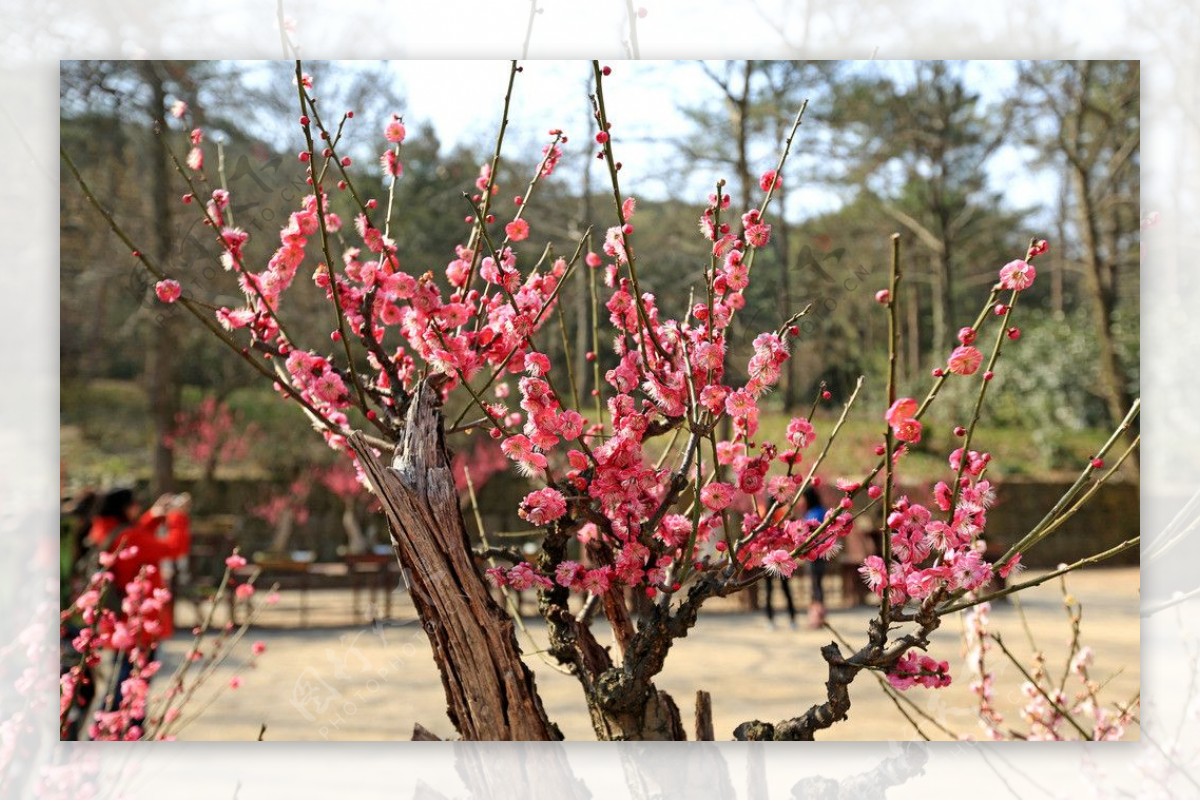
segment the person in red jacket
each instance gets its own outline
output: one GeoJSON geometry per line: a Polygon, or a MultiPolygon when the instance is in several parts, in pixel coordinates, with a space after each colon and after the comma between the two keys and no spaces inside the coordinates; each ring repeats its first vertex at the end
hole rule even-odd
{"type": "MultiPolygon", "coordinates": [[[[164,588],[160,563],[186,556],[190,547],[190,526],[187,511],[191,498],[186,495],[164,495],[148,510],[143,512],[133,492],[128,489],[119,489],[108,493],[102,501],[93,520],[88,536],[89,545],[117,555],[111,569],[114,577],[111,591],[123,594],[125,586],[136,579],[146,567],[145,577],[153,589],[164,588]]],[[[159,615],[150,621],[149,632],[143,619],[142,641],[137,644],[146,651],[148,660],[152,661],[158,642],[173,635],[172,611],[169,603],[159,615]]],[[[119,708],[122,694],[121,685],[134,668],[128,656],[119,654],[118,675],[110,708],[119,708]]]]}

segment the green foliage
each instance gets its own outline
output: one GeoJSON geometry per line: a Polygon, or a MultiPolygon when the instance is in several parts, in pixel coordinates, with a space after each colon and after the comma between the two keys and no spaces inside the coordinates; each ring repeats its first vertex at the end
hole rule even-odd
{"type": "Polygon", "coordinates": [[[270,477],[284,477],[334,461],[337,457],[319,437],[303,430],[307,422],[301,410],[268,389],[254,384],[238,389],[229,395],[226,401],[232,411],[240,416],[244,424],[256,426],[260,433],[259,445],[255,449],[252,460],[260,475],[270,477]]]}
{"type": "Polygon", "coordinates": [[[1127,304],[1117,305],[1112,318],[1112,332],[1118,360],[1127,379],[1127,390],[1132,397],[1140,397],[1140,319],[1139,310],[1127,304]]]}
{"type": "Polygon", "coordinates": [[[135,383],[103,379],[85,383],[78,381],[64,381],[60,388],[61,420],[60,457],[67,466],[71,482],[95,485],[127,481],[148,474],[148,452],[152,439],[151,429],[147,423],[148,405],[145,393],[135,383]]]}
{"type": "MultiPolygon", "coordinates": [[[[1008,341],[985,402],[984,418],[988,423],[1021,432],[1035,444],[1040,466],[1054,470],[1078,463],[1081,432],[1103,429],[1108,423],[1104,398],[1098,385],[1098,348],[1087,311],[1079,309],[1067,314],[1023,314],[1024,319],[1034,318],[1022,327],[1019,341],[1008,341]]],[[[939,401],[943,413],[964,424],[969,420],[978,391],[978,378],[964,379],[952,376],[939,401]]],[[[1136,326],[1122,329],[1124,347],[1136,351],[1136,326]]],[[[989,352],[995,328],[989,328],[981,338],[982,350],[989,352]]]]}

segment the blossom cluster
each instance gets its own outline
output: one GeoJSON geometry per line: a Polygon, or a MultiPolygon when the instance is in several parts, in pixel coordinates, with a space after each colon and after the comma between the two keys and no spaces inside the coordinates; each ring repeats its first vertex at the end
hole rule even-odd
{"type": "MultiPolygon", "coordinates": [[[[887,510],[884,525],[889,548],[888,556],[868,555],[859,570],[869,589],[890,606],[902,607],[911,601],[922,605],[950,597],[981,592],[996,576],[1007,578],[1020,567],[1021,553],[1014,553],[998,567],[985,560],[987,513],[995,499],[995,489],[985,476],[992,454],[968,448],[973,428],[955,427],[955,436],[966,437],[968,443],[951,451],[947,461],[954,478],[934,484],[932,509],[902,496],[887,510]]],[[[899,445],[890,456],[893,462],[922,437],[921,404],[909,396],[896,399],[883,415],[888,429],[899,445]]],[[[1037,272],[1028,260],[1049,250],[1044,240],[1036,240],[1023,260],[1012,261],[1000,269],[995,292],[1006,289],[1012,293],[1008,304],[998,304],[995,312],[1007,318],[1020,292],[1031,287],[1037,272]]],[[[916,685],[939,686],[950,681],[948,666],[924,662],[910,651],[889,674],[889,681],[899,690],[916,685]],[[937,683],[921,680],[936,674],[937,683]]],[[[950,375],[971,376],[983,365],[983,353],[973,345],[980,333],[974,326],[959,330],[959,343],[947,359],[946,367],[934,369],[934,377],[942,381],[950,375]]],[[[985,708],[990,712],[990,674],[982,673],[976,689],[985,708]]],[[[1002,340],[998,339],[980,395],[985,389],[1002,340]]],[[[997,335],[1014,339],[1010,328],[997,335]]]]}
{"type": "MultiPolygon", "coordinates": [[[[500,584],[558,583],[574,588],[618,584],[667,589],[666,575],[702,561],[718,538],[726,551],[734,535],[745,540],[735,555],[744,568],[790,574],[801,560],[829,556],[849,529],[850,512],[840,508],[826,521],[796,519],[790,515],[808,478],[798,467],[815,434],[807,418],[793,419],[785,446],[756,442],[760,400],[779,380],[796,328],[764,332],[755,338],[742,385],[726,381],[727,331],[744,304],[754,251],[767,245],[772,230],[762,207],[743,211],[737,231],[721,215],[731,204],[728,194],[713,195],[700,225],[712,248],[711,300],[693,305],[683,319],[667,319],[652,294],[638,289],[631,252],[638,203],[632,197],[622,199],[620,224],[607,230],[600,253],[587,253],[583,264],[601,274],[610,294],[604,306],[614,328],[616,365],[606,371],[602,419],[589,419],[563,402],[550,377],[551,361],[534,346],[534,336],[555,304],[558,288],[573,264],[558,258],[543,268],[523,268],[520,247],[533,233],[523,214],[531,192],[562,159],[567,137],[555,129],[529,187],[514,203],[517,211],[495,238],[488,233],[490,203],[499,190],[489,164],[480,170],[470,239],[457,247],[439,279],[406,271],[373,198],[359,204],[349,242],[336,265],[314,243],[343,228],[326,187],[316,184],[280,233],[279,246],[261,271],[250,264],[247,232],[226,225],[231,199],[226,189],[215,190],[205,208],[206,220],[219,231],[224,266],[237,274],[245,305],[217,309],[218,322],[231,331],[246,330],[256,348],[278,358],[285,371],[277,386],[323,420],[322,433],[332,447],[344,450],[354,406],[377,420],[392,420],[425,370],[442,374],[446,393],[464,382],[499,381],[496,400],[479,405],[502,451],[520,471],[547,484],[524,498],[518,513],[535,527],[566,526],[585,538],[589,516],[604,521],[591,529],[613,549],[613,564],[531,577],[521,565],[493,576],[500,584]],[[350,337],[366,349],[371,372],[356,376],[332,354],[304,349],[290,339],[280,319],[285,292],[304,265],[345,320],[330,338],[350,337]],[[645,450],[654,429],[714,427],[724,417],[732,422],[733,438],[716,442],[711,475],[695,462],[682,468],[656,465],[645,450]],[[519,395],[515,409],[506,398],[508,378],[515,379],[519,395]],[[674,508],[688,498],[700,501],[697,514],[674,508]],[[680,477],[690,485],[687,494],[677,490],[680,477]]],[[[383,178],[394,182],[405,131],[398,114],[384,128],[383,178]]],[[[301,151],[300,158],[310,179],[342,163],[331,147],[301,151]]],[[[159,292],[167,303],[179,300],[183,289],[166,283],[159,292]]],[[[783,179],[772,170],[760,183],[769,194],[783,179]]],[[[300,122],[307,132],[315,123],[305,115],[300,122]]],[[[611,148],[608,135],[596,141],[611,148]]]]}
{"type": "MultiPolygon", "coordinates": [[[[197,677],[191,686],[185,686],[183,672],[177,673],[165,690],[152,695],[150,689],[151,680],[161,669],[162,662],[152,656],[164,633],[164,623],[171,614],[172,593],[160,585],[155,565],[146,565],[122,588],[115,587],[112,569],[116,561],[136,558],[136,546],[116,552],[100,552],[98,568],[76,600],[61,615],[62,633],[75,632],[69,641],[74,652],[73,665],[61,672],[59,683],[60,703],[60,724],[65,732],[68,718],[85,710],[81,709],[94,694],[97,699],[86,730],[89,739],[132,741],[144,739],[174,739],[169,729],[178,720],[187,701],[209,671],[197,677]],[[107,660],[109,670],[116,670],[119,662],[128,662],[128,675],[118,686],[96,687],[93,693],[87,685],[97,682],[97,670],[107,660]],[[106,651],[117,654],[116,662],[104,658],[106,651]],[[119,689],[120,701],[114,704],[114,689],[119,689]]],[[[214,641],[206,667],[216,664],[230,654],[232,622],[227,624],[214,641]]],[[[186,660],[195,663],[203,658],[200,644],[207,632],[202,626],[195,629],[196,641],[186,660]]],[[[246,560],[236,552],[226,560],[227,574],[221,586],[228,585],[231,571],[246,565],[246,560]]],[[[238,598],[244,600],[254,593],[253,582],[244,582],[234,590],[238,598]]],[[[262,643],[253,644],[251,662],[266,650],[262,643]]]]}
{"type": "Polygon", "coordinates": [[[936,660],[930,656],[913,651],[909,651],[900,658],[886,676],[887,680],[891,686],[899,690],[905,690],[915,686],[921,686],[929,688],[938,688],[948,686],[951,682],[948,662],[936,660]]]}
{"type": "Polygon", "coordinates": [[[102,701],[100,710],[95,712],[87,733],[92,740],[139,740],[144,735],[143,724],[149,699],[149,681],[159,670],[160,662],[149,657],[161,631],[163,614],[167,614],[171,595],[167,589],[155,585],[155,566],[145,566],[134,579],[125,585],[119,611],[104,603],[104,597],[117,591],[111,569],[117,559],[132,559],[136,548],[128,548],[119,553],[101,553],[100,558],[101,569],[89,578],[89,583],[70,609],[64,612],[64,624],[69,616],[78,614],[84,624],[70,643],[81,659],[60,677],[60,718],[65,720],[73,705],[85,696],[83,683],[93,681],[93,669],[100,665],[104,651],[110,650],[122,653],[131,664],[130,675],[121,683],[121,701],[115,709],[108,709],[102,701]]]}

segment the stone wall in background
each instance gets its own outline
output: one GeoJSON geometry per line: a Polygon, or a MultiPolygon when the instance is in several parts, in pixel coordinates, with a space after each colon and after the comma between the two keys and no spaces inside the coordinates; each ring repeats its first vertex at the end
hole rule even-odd
{"type": "MultiPolygon", "coordinates": [[[[1068,522],[1022,558],[1026,565],[1036,567],[1053,567],[1062,562],[1068,563],[1115,546],[1141,533],[1139,484],[1127,482],[1104,485],[1068,522]]],[[[1007,481],[997,487],[997,503],[989,515],[988,531],[991,538],[1007,547],[1043,517],[1070,485],[1066,483],[1054,483],[1007,481]]],[[[1139,551],[1136,547],[1105,562],[1110,565],[1138,565],[1139,551]]]]}
{"type": "MultiPolygon", "coordinates": [[[[1052,568],[1061,563],[1069,563],[1115,546],[1140,533],[1140,510],[1139,483],[1107,483],[1100,488],[1074,516],[1021,559],[1026,567],[1052,568]]],[[[993,546],[1002,552],[1037,524],[1071,486],[1070,482],[1053,482],[1006,479],[996,484],[996,501],[988,515],[987,538],[993,546]]],[[[1107,561],[1105,565],[1138,565],[1139,549],[1131,549],[1107,561]]],[[[932,505],[928,488],[901,487],[912,500],[932,505]]]]}

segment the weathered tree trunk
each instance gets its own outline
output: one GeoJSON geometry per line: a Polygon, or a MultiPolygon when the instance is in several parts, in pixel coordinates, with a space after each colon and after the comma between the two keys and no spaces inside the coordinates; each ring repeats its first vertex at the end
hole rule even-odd
{"type": "Polygon", "coordinates": [[[368,550],[369,544],[355,513],[351,502],[347,502],[343,510],[342,518],[343,526],[346,532],[348,552],[352,554],[362,554],[368,550]]]}
{"type": "Polygon", "coordinates": [[[614,668],[600,677],[598,684],[599,693],[588,700],[594,727],[603,730],[602,739],[640,741],[682,741],[687,739],[678,707],[668,693],[655,689],[651,683],[642,695],[629,692],[620,684],[622,668],[614,668]]]}
{"type": "Polygon", "coordinates": [[[275,525],[275,530],[268,551],[279,555],[286,551],[293,529],[295,516],[293,511],[290,507],[284,509],[275,525]]]}
{"type": "MultiPolygon", "coordinates": [[[[159,311],[152,319],[153,328],[147,332],[149,340],[146,352],[146,376],[154,433],[154,443],[152,447],[152,492],[155,496],[174,489],[174,454],[168,438],[174,425],[178,402],[178,390],[175,375],[175,366],[179,357],[171,314],[159,311]]],[[[174,247],[170,213],[170,194],[168,156],[163,138],[166,128],[163,118],[166,94],[163,79],[155,62],[143,62],[142,75],[151,91],[151,111],[156,129],[150,147],[150,166],[155,256],[160,264],[167,263],[174,247]]]]}
{"type": "Polygon", "coordinates": [[[443,682],[452,723],[464,740],[558,740],[562,734],[546,715],[536,689],[533,674],[522,661],[513,621],[493,599],[473,561],[444,442],[439,394],[424,381],[418,385],[407,412],[404,433],[391,467],[385,465],[358,431],[349,438],[386,513],[397,557],[408,577],[413,603],[428,635],[443,682]]]}
{"type": "Polygon", "coordinates": [[[595,729],[602,739],[639,740],[687,740],[678,706],[668,694],[655,686],[653,680],[661,671],[674,639],[684,636],[694,623],[702,601],[713,594],[711,584],[698,584],[689,591],[689,598],[673,616],[666,605],[655,603],[647,615],[639,619],[636,632],[625,651],[622,664],[603,671],[585,690],[595,729]]]}
{"type": "MultiPolygon", "coordinates": [[[[656,687],[652,680],[661,670],[673,638],[683,636],[694,623],[702,599],[688,605],[688,613],[673,618],[663,605],[653,604],[634,629],[621,589],[598,598],[612,627],[622,663],[615,664],[611,650],[601,645],[587,625],[570,612],[567,589],[556,586],[539,592],[539,610],[548,624],[551,653],[561,662],[570,666],[583,689],[593,728],[599,740],[674,741],[687,739],[678,707],[670,696],[656,687]]],[[[548,572],[565,558],[567,537],[560,531],[552,531],[544,542],[539,569],[548,572]]],[[[601,562],[612,561],[604,546],[592,541],[588,546],[592,558],[601,562]]],[[[711,595],[711,588],[706,584],[705,591],[711,595]]]]}
{"type": "Polygon", "coordinates": [[[695,740],[700,741],[714,741],[714,726],[712,716],[712,703],[711,694],[703,690],[698,690],[696,694],[695,709],[695,740]]]}
{"type": "MultiPolygon", "coordinates": [[[[1112,326],[1113,312],[1116,304],[1115,281],[1115,253],[1104,254],[1097,214],[1091,195],[1092,191],[1089,176],[1082,167],[1073,168],[1073,178],[1076,194],[1078,223],[1083,235],[1083,243],[1086,251],[1084,274],[1096,327],[1100,375],[1106,407],[1112,425],[1118,425],[1132,404],[1132,398],[1128,388],[1126,375],[1118,360],[1112,326]]],[[[1134,431],[1139,429],[1135,420],[1134,431]]]]}

